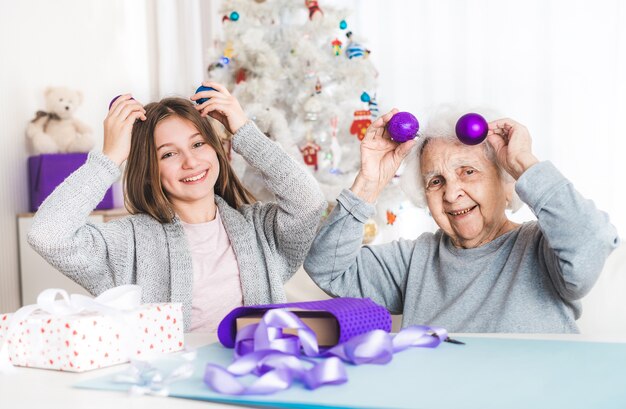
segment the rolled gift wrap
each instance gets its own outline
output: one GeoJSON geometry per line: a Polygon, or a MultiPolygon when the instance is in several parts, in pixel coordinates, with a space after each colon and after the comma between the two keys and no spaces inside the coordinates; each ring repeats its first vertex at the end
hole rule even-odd
{"type": "Polygon", "coordinates": [[[271,309],[303,310],[311,312],[319,312],[319,316],[328,318],[329,314],[335,318],[338,326],[338,332],[337,343],[342,343],[355,336],[363,334],[373,330],[380,329],[390,333],[392,322],[390,313],[383,307],[375,303],[369,298],[337,298],[328,300],[262,305],[238,307],[229,313],[220,323],[218,327],[218,338],[224,346],[230,348],[234,348],[237,331],[237,318],[251,316],[258,316],[271,309]]]}

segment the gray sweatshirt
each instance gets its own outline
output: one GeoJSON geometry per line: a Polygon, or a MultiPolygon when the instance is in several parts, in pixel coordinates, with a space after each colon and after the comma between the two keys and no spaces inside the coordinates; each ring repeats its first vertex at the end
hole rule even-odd
{"type": "Polygon", "coordinates": [[[619,242],[616,230],[609,222],[606,214],[597,210],[592,202],[584,199],[550,162],[542,162],[528,169],[516,182],[516,191],[537,217],[537,221],[528,222],[478,248],[466,249],[454,247],[449,237],[440,230],[434,233],[424,233],[415,240],[401,240],[381,245],[362,246],[363,225],[374,213],[374,208],[346,189],[339,195],[338,204],[321,228],[304,263],[304,268],[315,282],[331,296],[369,297],[395,314],[403,313],[403,327],[418,324],[441,326],[453,332],[507,332],[566,333],[579,332],[575,320],[581,316],[580,298],[587,294],[595,282],[607,257],[619,242]]]}
{"type": "MultiPolygon", "coordinates": [[[[143,302],[182,302],[186,329],[190,327],[193,279],[192,260],[182,225],[177,217],[170,223],[162,224],[147,214],[132,215],[106,223],[89,223],[87,217],[102,199],[106,191],[120,176],[120,168],[102,154],[92,152],[85,164],[65,180],[43,203],[35,216],[28,238],[28,243],[54,267],[95,295],[115,286],[126,284],[139,284],[143,290],[143,302]]],[[[264,175],[268,186],[276,195],[277,203],[256,203],[233,209],[220,196],[215,198],[223,222],[238,262],[244,305],[285,302],[284,284],[300,266],[314,237],[316,228],[326,204],[318,185],[309,173],[301,167],[273,142],[259,131],[255,124],[249,122],[238,130],[233,139],[233,148],[264,175]]]]}

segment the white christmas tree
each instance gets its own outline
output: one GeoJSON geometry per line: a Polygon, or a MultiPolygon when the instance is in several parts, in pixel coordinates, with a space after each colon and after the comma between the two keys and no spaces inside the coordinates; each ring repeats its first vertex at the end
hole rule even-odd
{"type": "MultiPolygon", "coordinates": [[[[274,139],[291,155],[310,169],[329,202],[333,203],[342,189],[350,187],[360,164],[360,140],[368,126],[379,114],[376,98],[376,70],[368,57],[369,53],[358,33],[352,33],[349,26],[349,13],[315,1],[273,0],[225,0],[221,6],[223,35],[211,51],[208,72],[209,78],[224,83],[238,99],[248,114],[270,138],[274,139]]],[[[404,197],[396,183],[392,183],[378,201],[377,219],[366,226],[366,240],[375,238],[377,226],[392,226],[404,197]]],[[[260,176],[239,157],[233,153],[233,165],[245,184],[259,200],[271,200],[271,194],[265,189],[260,176]]]]}

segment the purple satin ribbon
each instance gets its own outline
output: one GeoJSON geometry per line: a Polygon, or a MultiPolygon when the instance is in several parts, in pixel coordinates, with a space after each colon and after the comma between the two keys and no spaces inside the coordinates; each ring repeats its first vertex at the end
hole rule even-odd
{"type": "Polygon", "coordinates": [[[411,347],[436,347],[449,337],[447,331],[439,327],[417,326],[407,327],[394,336],[382,330],[374,330],[354,337],[345,342],[324,350],[320,350],[315,333],[309,328],[293,313],[284,309],[271,309],[266,312],[259,323],[246,326],[237,333],[235,345],[235,360],[226,368],[213,364],[207,364],[204,377],[205,384],[216,392],[229,395],[265,395],[288,389],[294,381],[299,381],[311,390],[321,386],[339,384],[347,382],[347,375],[344,362],[356,365],[367,364],[385,364],[392,360],[393,354],[411,347]],[[251,384],[241,382],[238,377],[251,374],[257,377],[251,384]],[[297,335],[283,334],[284,328],[297,329],[297,335]]]}

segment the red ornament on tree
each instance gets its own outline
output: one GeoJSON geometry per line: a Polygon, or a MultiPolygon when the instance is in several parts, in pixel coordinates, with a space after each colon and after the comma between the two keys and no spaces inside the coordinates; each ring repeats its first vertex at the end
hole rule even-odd
{"type": "Polygon", "coordinates": [[[238,84],[242,82],[245,82],[247,76],[246,71],[244,68],[240,68],[236,73],[236,79],[235,77],[236,84],[238,84]]]}
{"type": "Polygon", "coordinates": [[[307,8],[308,6],[309,12],[309,19],[312,20],[317,16],[319,16],[323,15],[323,12],[319,6],[317,0],[305,0],[305,4],[307,8]]]}
{"type": "Polygon", "coordinates": [[[303,155],[304,163],[309,166],[313,166],[316,171],[318,170],[318,152],[320,151],[321,147],[313,142],[309,141],[305,146],[303,146],[300,150],[303,155]]]}
{"type": "Polygon", "coordinates": [[[371,123],[371,111],[367,110],[358,110],[354,112],[354,119],[350,129],[350,133],[357,136],[359,140],[363,140],[368,127],[371,123]]]}

